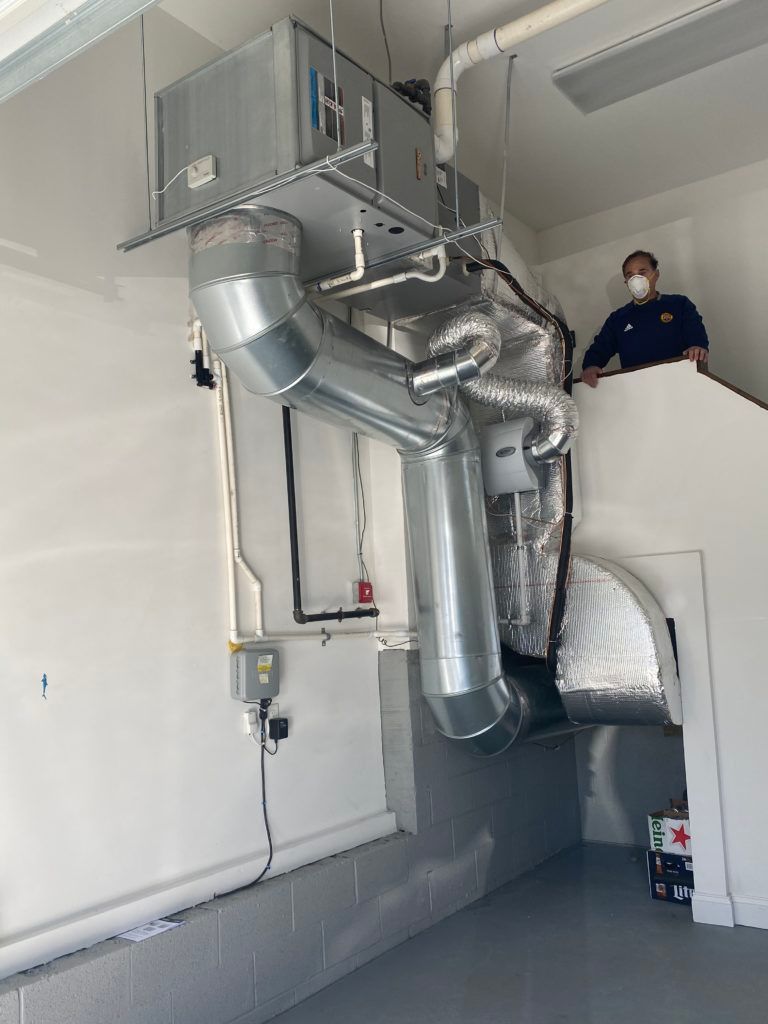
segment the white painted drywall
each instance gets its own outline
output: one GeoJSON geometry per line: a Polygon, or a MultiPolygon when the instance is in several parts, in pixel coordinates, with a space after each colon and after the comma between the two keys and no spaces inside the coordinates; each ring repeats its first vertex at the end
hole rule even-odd
{"type": "MultiPolygon", "coordinates": [[[[185,238],[181,235],[122,256],[114,246],[146,228],[147,207],[138,23],[134,23],[0,108],[3,159],[0,174],[0,298],[4,385],[0,454],[4,483],[0,520],[0,652],[4,697],[0,728],[0,976],[251,880],[261,869],[266,851],[259,786],[258,748],[243,731],[242,710],[229,696],[223,535],[213,396],[190,383],[185,238]]],[[[379,836],[395,827],[385,805],[378,699],[376,642],[372,637],[336,637],[325,648],[316,640],[283,643],[281,709],[291,721],[291,736],[268,766],[268,793],[279,871],[379,836]]],[[[356,571],[350,435],[299,417],[296,428],[306,607],[314,610],[346,603],[356,571]]],[[[292,620],[280,407],[245,397],[234,383],[235,429],[243,480],[241,513],[245,549],[264,581],[266,623],[272,630],[297,629],[292,620]]],[[[150,91],[206,61],[214,49],[160,11],[146,18],[150,91]]]]}
{"type": "Polygon", "coordinates": [[[625,255],[638,248],[651,249],[661,261],[660,291],[687,294],[702,312],[711,341],[711,365],[715,373],[762,399],[768,400],[768,360],[765,341],[768,334],[768,289],[764,286],[765,239],[768,234],[768,161],[755,164],[541,232],[538,237],[543,283],[559,298],[577,338],[577,369],[581,369],[581,357],[610,311],[629,300],[619,272],[625,255]]]}
{"type": "MultiPolygon", "coordinates": [[[[768,411],[707,377],[685,361],[607,378],[594,391],[580,384],[574,389],[581,417],[580,456],[583,520],[574,538],[575,550],[613,558],[690,551],[701,551],[716,739],[725,830],[726,866],[737,922],[768,925],[768,879],[763,852],[768,841],[768,808],[760,797],[760,782],[768,767],[762,726],[768,713],[768,690],[765,685],[764,644],[768,605],[765,583],[768,566],[764,522],[768,483],[758,464],[768,440],[768,411]]],[[[688,787],[694,785],[688,764],[688,787]]]]}
{"type": "Polygon", "coordinates": [[[575,740],[583,841],[644,846],[648,845],[647,816],[649,812],[666,807],[671,797],[681,798],[686,785],[682,737],[664,735],[663,727],[615,727],[601,726],[578,734],[575,740]]]}

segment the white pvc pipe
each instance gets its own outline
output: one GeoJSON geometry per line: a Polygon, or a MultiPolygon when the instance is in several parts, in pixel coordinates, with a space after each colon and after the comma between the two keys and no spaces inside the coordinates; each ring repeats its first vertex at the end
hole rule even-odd
{"type": "Polygon", "coordinates": [[[440,280],[445,274],[449,263],[444,244],[428,251],[424,256],[438,257],[438,268],[431,272],[414,269],[398,273],[389,277],[358,285],[335,292],[330,297],[336,299],[341,299],[349,296],[379,289],[411,280],[416,279],[431,283],[440,280]]]}
{"type": "Polygon", "coordinates": [[[439,164],[450,160],[454,153],[453,98],[459,78],[467,68],[506,52],[521,42],[602,5],[608,0],[555,0],[529,14],[483,34],[475,39],[460,45],[441,65],[433,85],[433,116],[435,147],[435,161],[439,164]],[[453,65],[453,81],[451,73],[451,61],[453,65]]]}
{"type": "Polygon", "coordinates": [[[317,291],[324,292],[339,286],[358,281],[363,277],[366,267],[363,240],[364,231],[360,228],[353,229],[355,269],[351,272],[321,281],[316,284],[317,291]]]}
{"type": "MultiPolygon", "coordinates": [[[[318,631],[291,631],[269,634],[265,634],[263,622],[262,584],[242,555],[240,547],[236,473],[227,371],[223,363],[216,357],[211,368],[220,381],[217,390],[217,419],[226,547],[229,618],[229,643],[234,646],[256,641],[320,640],[325,645],[335,637],[353,638],[390,637],[417,639],[418,633],[407,629],[367,630],[334,629],[330,622],[327,627],[318,631]],[[240,567],[251,584],[254,599],[255,627],[253,634],[242,634],[238,627],[236,566],[240,567]]],[[[206,365],[209,365],[209,349],[205,333],[201,328],[200,320],[193,321],[193,340],[195,347],[203,352],[206,365]]]]}
{"type": "Polygon", "coordinates": [[[232,553],[234,561],[247,578],[252,590],[254,609],[254,635],[261,638],[264,634],[262,596],[262,586],[261,582],[242,555],[240,544],[240,537],[236,469],[234,458],[234,448],[231,421],[231,408],[229,394],[227,371],[225,365],[221,364],[221,382],[220,388],[222,392],[228,467],[228,476],[230,496],[232,533],[232,553]]]}
{"type": "MultiPolygon", "coordinates": [[[[238,638],[237,617],[236,573],[233,548],[231,501],[225,425],[223,387],[216,388],[219,456],[224,516],[229,615],[228,630],[230,643],[236,644],[240,642],[238,638]]],[[[214,364],[214,371],[219,374],[224,368],[218,359],[214,364]]]]}
{"type": "MultiPolygon", "coordinates": [[[[242,555],[240,545],[236,474],[231,419],[231,411],[226,367],[216,358],[212,367],[219,380],[217,391],[217,416],[222,493],[224,512],[229,614],[229,641],[233,646],[264,638],[262,591],[261,582],[242,555]],[[254,633],[248,635],[239,632],[238,621],[236,570],[237,565],[245,575],[251,587],[254,605],[254,633]]],[[[207,340],[203,331],[201,337],[201,347],[207,362],[208,350],[207,340]]],[[[193,333],[199,322],[193,325],[193,333]]]]}

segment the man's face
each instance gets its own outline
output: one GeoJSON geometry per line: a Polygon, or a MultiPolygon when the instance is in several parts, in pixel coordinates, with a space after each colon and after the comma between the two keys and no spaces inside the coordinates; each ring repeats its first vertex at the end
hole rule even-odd
{"type": "Polygon", "coordinates": [[[650,288],[650,295],[654,294],[659,275],[659,271],[654,269],[648,257],[642,256],[637,256],[629,260],[624,269],[624,277],[625,283],[632,277],[639,274],[648,280],[650,288]]]}

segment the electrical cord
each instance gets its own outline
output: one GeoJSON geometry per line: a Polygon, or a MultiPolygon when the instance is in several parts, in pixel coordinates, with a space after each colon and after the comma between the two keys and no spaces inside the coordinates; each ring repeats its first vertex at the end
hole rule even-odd
{"type": "Polygon", "coordinates": [[[253,883],[258,883],[268,873],[271,868],[274,850],[272,837],[267,808],[265,764],[265,753],[277,754],[277,743],[273,752],[268,749],[266,741],[266,724],[268,703],[260,702],[260,730],[258,740],[251,732],[252,736],[261,746],[260,762],[262,802],[264,824],[268,840],[268,859],[265,866],[253,883]]]}
{"type": "Polygon", "coordinates": [[[377,641],[387,648],[396,648],[405,646],[417,642],[413,637],[407,640],[395,643],[388,641],[385,637],[377,636],[377,641]]]}
{"type": "Polygon", "coordinates": [[[367,525],[367,515],[364,489],[360,461],[359,445],[355,450],[356,461],[356,468],[361,500],[362,514],[362,525],[358,540],[358,551],[360,559],[365,575],[365,579],[370,581],[370,577],[368,569],[363,556],[363,546],[367,525]]]}
{"type": "Polygon", "coordinates": [[[379,0],[379,16],[382,33],[387,56],[388,68],[388,84],[391,84],[393,76],[392,71],[392,62],[390,49],[387,32],[384,19],[384,0],[379,0]]]}

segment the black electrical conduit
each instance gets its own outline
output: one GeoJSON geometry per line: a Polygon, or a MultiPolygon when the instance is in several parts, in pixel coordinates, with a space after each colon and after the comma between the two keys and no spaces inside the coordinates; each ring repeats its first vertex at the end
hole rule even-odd
{"type": "MultiPolygon", "coordinates": [[[[570,571],[572,538],[573,498],[571,455],[569,451],[565,456],[564,480],[565,484],[564,505],[564,515],[555,584],[555,590],[550,617],[546,662],[547,667],[551,673],[555,674],[567,596],[566,589],[570,571]]],[[[562,340],[564,353],[564,391],[572,396],[573,378],[573,336],[566,322],[528,295],[506,265],[497,260],[488,258],[481,261],[467,261],[467,269],[470,273],[492,268],[517,296],[530,308],[556,329],[562,340]]]]}
{"type": "Polygon", "coordinates": [[[346,610],[339,608],[336,612],[306,613],[302,607],[301,581],[299,555],[297,513],[291,419],[291,409],[287,406],[283,406],[282,410],[288,508],[293,598],[293,618],[299,624],[326,621],[340,621],[347,619],[374,618],[380,614],[375,605],[370,608],[346,610]]]}

